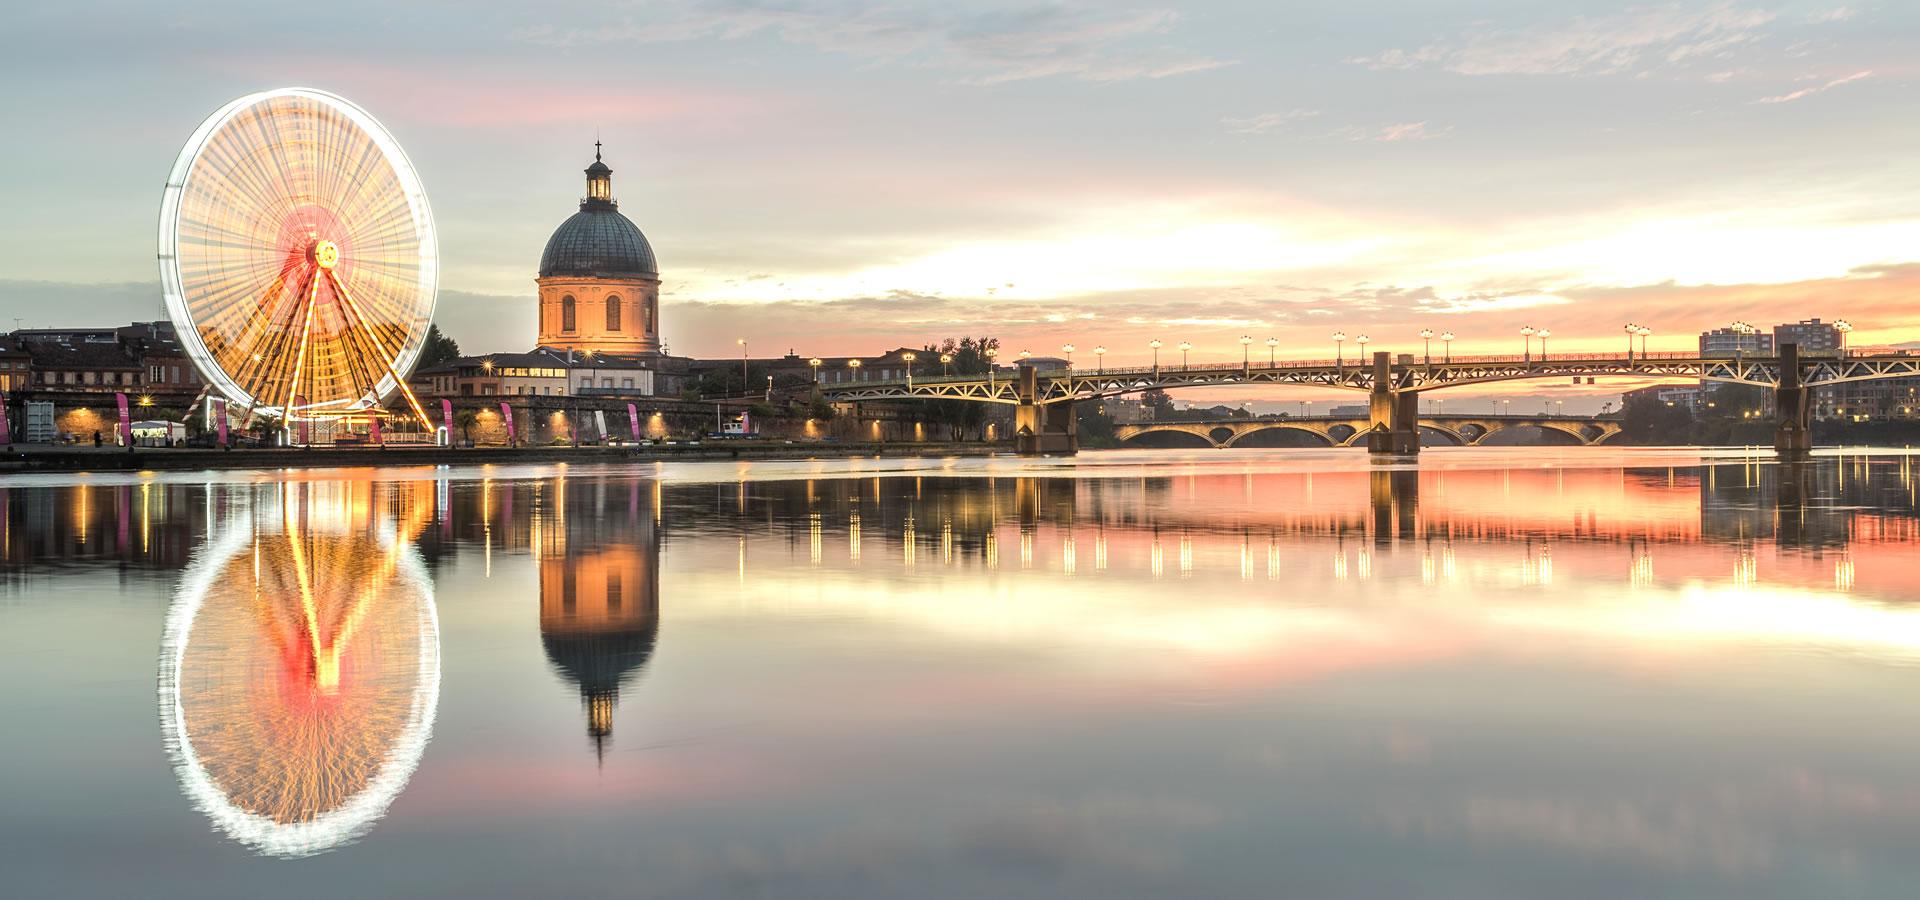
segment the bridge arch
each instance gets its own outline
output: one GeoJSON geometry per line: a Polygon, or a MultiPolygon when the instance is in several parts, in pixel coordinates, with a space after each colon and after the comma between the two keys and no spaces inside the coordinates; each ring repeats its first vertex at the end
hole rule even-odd
{"type": "Polygon", "coordinates": [[[1336,442],[1323,430],[1296,424],[1288,424],[1275,422],[1241,429],[1239,433],[1228,440],[1218,445],[1224,448],[1237,447],[1260,448],[1323,447],[1337,446],[1336,442]],[[1300,442],[1288,439],[1306,435],[1309,442],[1300,442]]]}

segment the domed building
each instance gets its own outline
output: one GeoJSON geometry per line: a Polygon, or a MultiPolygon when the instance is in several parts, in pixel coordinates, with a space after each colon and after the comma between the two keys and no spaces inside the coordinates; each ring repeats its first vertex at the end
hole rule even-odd
{"type": "Polygon", "coordinates": [[[660,352],[658,307],[659,271],[651,246],[637,226],[619,211],[611,191],[611,168],[602,161],[598,141],[594,161],[585,171],[588,191],[577,212],[561,224],[551,236],[543,252],[537,280],[539,295],[539,345],[549,348],[627,354],[656,354],[660,352]]]}

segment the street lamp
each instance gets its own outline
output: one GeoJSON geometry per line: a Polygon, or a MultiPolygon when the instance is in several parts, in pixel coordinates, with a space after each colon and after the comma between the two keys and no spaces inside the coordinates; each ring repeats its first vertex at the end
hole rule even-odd
{"type": "Polygon", "coordinates": [[[1342,368],[1343,364],[1343,344],[1346,339],[1346,334],[1340,330],[1333,333],[1332,337],[1336,344],[1336,370],[1342,368]]]}
{"type": "Polygon", "coordinates": [[[901,354],[901,358],[906,364],[906,384],[911,391],[913,380],[913,363],[917,358],[917,354],[913,352],[909,351],[901,354]]]}
{"type": "Polygon", "coordinates": [[[1243,348],[1243,372],[1250,369],[1250,346],[1253,341],[1250,335],[1243,335],[1238,339],[1243,348]]]}
{"type": "Polygon", "coordinates": [[[1030,359],[1033,353],[1029,350],[1023,349],[1018,353],[1024,365],[1030,359]]]}
{"type": "Polygon", "coordinates": [[[1547,341],[1551,334],[1550,329],[1542,329],[1537,332],[1538,337],[1542,343],[1542,351],[1541,362],[1547,361],[1547,341]]]}
{"type": "Polygon", "coordinates": [[[1524,348],[1523,361],[1531,363],[1531,338],[1537,331],[1530,326],[1524,326],[1519,330],[1523,337],[1523,344],[1524,348]]]}
{"type": "Polygon", "coordinates": [[[1647,338],[1653,333],[1653,328],[1642,325],[1636,327],[1636,333],[1641,339],[1641,349],[1642,357],[1646,358],[1649,354],[1647,338]]]}
{"type": "Polygon", "coordinates": [[[989,381],[989,394],[991,395],[993,389],[995,376],[996,360],[999,352],[997,347],[990,347],[982,352],[987,361],[989,381]]]}
{"type": "Polygon", "coordinates": [[[1164,343],[1158,339],[1153,339],[1148,342],[1153,354],[1153,369],[1154,377],[1157,379],[1159,371],[1158,356],[1158,351],[1164,343]]]}
{"type": "Polygon", "coordinates": [[[1093,351],[1096,355],[1097,361],[1097,372],[1104,375],[1104,355],[1107,351],[1103,344],[1095,347],[1093,351]]]}
{"type": "Polygon", "coordinates": [[[819,370],[824,361],[820,357],[809,358],[809,365],[811,369],[814,383],[818,384],[820,380],[819,370]]]}
{"type": "Polygon", "coordinates": [[[1178,346],[1182,354],[1182,370],[1185,371],[1188,367],[1188,354],[1192,346],[1190,342],[1182,341],[1178,346]]]}
{"type": "Polygon", "coordinates": [[[1455,334],[1449,331],[1443,333],[1439,336],[1443,343],[1443,364],[1450,364],[1450,344],[1455,338],[1455,334]]]}
{"type": "Polygon", "coordinates": [[[1269,350],[1269,368],[1275,368],[1277,365],[1275,359],[1276,350],[1279,340],[1275,337],[1269,337],[1265,342],[1269,350]]]}
{"type": "Polygon", "coordinates": [[[942,353],[939,358],[943,366],[943,377],[948,377],[951,375],[950,366],[954,356],[950,353],[942,353]]]}
{"type": "Polygon", "coordinates": [[[1074,344],[1069,343],[1062,346],[1062,349],[1066,356],[1069,372],[1072,368],[1072,355],[1076,348],[1074,344]]]}
{"type": "Polygon", "coordinates": [[[748,363],[747,342],[745,338],[739,338],[736,343],[741,347],[742,359],[742,375],[743,381],[742,390],[743,396],[748,389],[748,363]]]}
{"type": "Polygon", "coordinates": [[[862,362],[860,359],[849,359],[847,365],[851,371],[850,380],[855,381],[859,380],[859,372],[862,362]]]}
{"type": "Polygon", "coordinates": [[[1372,340],[1366,333],[1356,336],[1355,341],[1359,346],[1359,351],[1361,355],[1360,363],[1365,366],[1366,360],[1366,345],[1372,340]]]}
{"type": "Polygon", "coordinates": [[[1431,357],[1430,346],[1431,340],[1435,335],[1431,329],[1423,329],[1419,332],[1419,336],[1423,339],[1424,355],[1424,362],[1427,366],[1431,364],[1431,357]]]}
{"type": "Polygon", "coordinates": [[[1627,360],[1629,366],[1631,366],[1633,361],[1633,352],[1634,348],[1633,341],[1638,332],[1639,326],[1634,323],[1628,323],[1623,326],[1624,332],[1629,336],[1627,360]]]}
{"type": "Polygon", "coordinates": [[[1854,328],[1850,321],[1843,319],[1836,320],[1833,327],[1840,334],[1840,355],[1843,359],[1847,354],[1847,336],[1854,328]]]}

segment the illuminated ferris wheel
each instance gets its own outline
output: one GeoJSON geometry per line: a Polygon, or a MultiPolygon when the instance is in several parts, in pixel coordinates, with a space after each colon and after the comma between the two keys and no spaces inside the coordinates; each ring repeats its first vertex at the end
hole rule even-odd
{"type": "Polygon", "coordinates": [[[159,228],[160,269],[167,310],[189,354],[210,386],[240,407],[299,419],[372,410],[397,388],[423,424],[428,420],[404,379],[423,348],[437,295],[437,243],[429,205],[419,178],[397,142],[371,115],[343,98],[314,89],[290,88],[250,94],[228,104],[199,125],[177,159],[165,189],[159,228]]]}

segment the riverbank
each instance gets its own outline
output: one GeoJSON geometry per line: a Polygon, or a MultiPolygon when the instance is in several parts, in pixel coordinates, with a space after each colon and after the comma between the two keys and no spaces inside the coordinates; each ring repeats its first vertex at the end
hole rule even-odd
{"type": "Polygon", "coordinates": [[[783,441],[728,440],[691,443],[610,447],[599,446],[485,447],[468,448],[412,447],[304,449],[300,448],[214,449],[50,447],[17,445],[0,452],[0,474],[34,472],[315,468],[364,466],[451,465],[564,462],[597,463],[637,461],[704,461],[738,459],[791,459],[872,457],[990,456],[1003,451],[1000,446],[976,443],[798,443],[783,441]]]}

